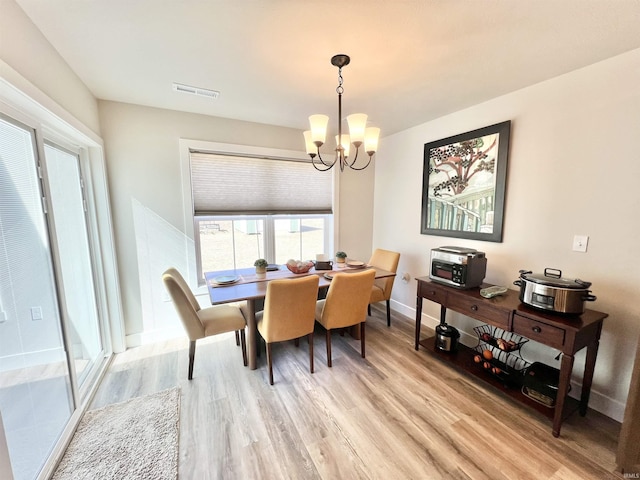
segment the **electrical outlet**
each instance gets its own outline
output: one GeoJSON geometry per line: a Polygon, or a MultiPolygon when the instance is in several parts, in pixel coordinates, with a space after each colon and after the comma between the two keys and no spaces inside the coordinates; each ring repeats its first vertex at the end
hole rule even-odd
{"type": "Polygon", "coordinates": [[[7,321],[8,320],[8,316],[6,312],[4,311],[0,311],[0,323],[3,323],[7,321]]]}
{"type": "Polygon", "coordinates": [[[573,241],[573,251],[580,252],[586,252],[588,243],[589,237],[585,235],[575,235],[573,241]]]}
{"type": "Polygon", "coordinates": [[[30,312],[31,310],[31,317],[34,321],[43,319],[42,308],[40,307],[31,307],[30,312]]]}

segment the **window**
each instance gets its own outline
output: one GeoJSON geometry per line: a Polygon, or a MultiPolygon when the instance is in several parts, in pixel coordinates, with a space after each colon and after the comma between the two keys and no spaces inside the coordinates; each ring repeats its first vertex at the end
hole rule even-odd
{"type": "Polygon", "coordinates": [[[252,266],[256,258],[264,258],[281,265],[289,259],[313,259],[317,253],[328,252],[329,238],[333,215],[268,215],[266,216],[239,216],[195,217],[201,278],[206,271],[232,269],[252,266]]]}
{"type": "Polygon", "coordinates": [[[215,153],[190,150],[190,172],[193,201],[196,253],[199,283],[203,283],[205,271],[251,267],[256,258],[265,258],[271,263],[283,264],[289,259],[313,259],[317,253],[331,252],[333,240],[332,174],[317,171],[308,162],[292,158],[226,153],[215,153]]]}

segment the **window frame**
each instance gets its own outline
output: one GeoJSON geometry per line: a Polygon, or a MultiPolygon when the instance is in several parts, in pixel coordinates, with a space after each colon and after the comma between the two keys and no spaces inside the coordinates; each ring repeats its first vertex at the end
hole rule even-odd
{"type": "MultiPolygon", "coordinates": [[[[57,442],[49,453],[46,463],[39,472],[39,478],[47,478],[54,474],[55,468],[89,404],[102,376],[106,372],[111,354],[125,351],[125,330],[116,254],[103,141],[99,136],[17,72],[0,60],[0,113],[12,120],[22,124],[35,131],[38,157],[43,158],[43,146],[45,141],[50,141],[73,151],[78,150],[87,195],[90,238],[95,254],[96,295],[99,306],[99,314],[102,320],[104,357],[94,371],[95,384],[80,390],[78,403],[57,442]]],[[[6,440],[0,417],[0,463],[0,477],[6,470],[11,477],[11,465],[8,456],[6,440]]]]}

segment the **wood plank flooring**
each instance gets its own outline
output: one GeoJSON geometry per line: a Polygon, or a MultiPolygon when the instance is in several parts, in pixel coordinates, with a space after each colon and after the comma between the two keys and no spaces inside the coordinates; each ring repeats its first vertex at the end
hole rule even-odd
{"type": "Polygon", "coordinates": [[[395,314],[388,329],[383,311],[375,309],[367,323],[366,360],[359,356],[359,340],[333,333],[333,368],[327,368],[324,333],[319,326],[314,339],[315,374],[309,374],[307,342],[302,339],[298,348],[291,342],[273,345],[275,385],[269,386],[265,352],[259,358],[256,372],[243,367],[240,348],[236,346],[233,334],[198,341],[193,381],[187,381],[188,345],[187,338],[131,349],[116,356],[92,403],[91,409],[179,385],[181,394],[179,478],[184,479],[499,479],[618,479],[624,477],[616,471],[615,456],[620,424],[592,410],[584,418],[575,413],[563,425],[560,438],[552,437],[550,420],[504,397],[477,381],[457,372],[426,353],[413,348],[414,321],[395,314]]]}

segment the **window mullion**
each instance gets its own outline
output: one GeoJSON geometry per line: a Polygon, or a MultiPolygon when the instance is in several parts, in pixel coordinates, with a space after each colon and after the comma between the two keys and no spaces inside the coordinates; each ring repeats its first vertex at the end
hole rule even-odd
{"type": "Polygon", "coordinates": [[[275,249],[275,224],[273,215],[268,215],[264,217],[264,235],[265,257],[269,263],[275,263],[276,254],[275,249]]]}

